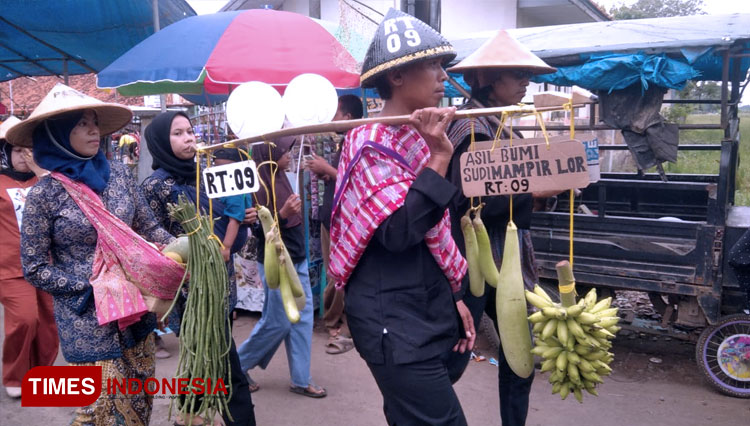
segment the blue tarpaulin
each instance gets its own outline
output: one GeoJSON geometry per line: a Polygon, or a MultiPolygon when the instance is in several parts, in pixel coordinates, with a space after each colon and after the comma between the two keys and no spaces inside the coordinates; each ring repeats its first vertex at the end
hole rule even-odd
{"type": "Polygon", "coordinates": [[[639,82],[643,90],[648,89],[651,84],[672,89],[682,89],[688,80],[699,77],[701,73],[689,64],[670,58],[663,54],[659,55],[638,54],[591,55],[584,64],[563,67],[559,67],[556,73],[535,76],[534,81],[551,83],[563,86],[577,85],[590,90],[601,90],[609,92],[626,88],[639,82]]]}
{"type": "MultiPolygon", "coordinates": [[[[23,76],[62,75],[66,73],[70,75],[97,72],[154,32],[152,2],[148,0],[25,0],[2,2],[0,14],[0,82],[23,76]]],[[[160,27],[164,27],[174,22],[196,14],[185,0],[159,0],[160,27]]]]}
{"type": "MultiPolygon", "coordinates": [[[[545,61],[559,69],[557,73],[538,77],[534,81],[566,86],[575,84],[590,90],[617,90],[639,82],[645,87],[652,84],[667,88],[681,88],[689,79],[722,81],[722,50],[742,47],[745,53],[750,47],[747,42],[750,37],[750,14],[732,14],[728,15],[704,15],[615,21],[510,29],[508,33],[545,61]]],[[[455,62],[463,60],[497,32],[491,31],[451,40],[458,53],[455,62]]],[[[740,72],[743,76],[750,66],[750,57],[730,59],[740,62],[740,72]]]]}

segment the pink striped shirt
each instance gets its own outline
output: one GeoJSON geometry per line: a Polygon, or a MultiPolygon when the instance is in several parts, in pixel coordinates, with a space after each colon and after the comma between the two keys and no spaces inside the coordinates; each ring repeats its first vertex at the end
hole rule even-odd
{"type": "MultiPolygon", "coordinates": [[[[350,130],[344,142],[337,177],[337,182],[331,224],[331,249],[329,272],[334,279],[337,288],[342,288],[347,282],[375,232],[381,223],[404,204],[407,192],[419,173],[427,166],[430,154],[426,143],[418,132],[410,125],[390,126],[379,124],[369,124],[350,130]]],[[[458,291],[467,269],[466,261],[460,253],[451,235],[451,226],[447,208],[440,222],[425,234],[425,242],[436,261],[448,279],[454,292],[458,291]]]]}

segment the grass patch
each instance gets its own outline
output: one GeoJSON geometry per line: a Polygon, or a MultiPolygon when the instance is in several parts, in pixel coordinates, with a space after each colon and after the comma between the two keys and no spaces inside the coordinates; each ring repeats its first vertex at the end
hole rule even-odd
{"type": "MultiPolygon", "coordinates": [[[[689,174],[717,174],[719,170],[720,152],[716,151],[679,151],[677,164],[664,163],[666,173],[689,174]]],[[[743,159],[750,159],[750,143],[747,139],[750,134],[750,113],[740,113],[740,132],[741,138],[739,146],[740,167],[737,172],[737,181],[735,197],[736,205],[750,206],[750,175],[743,166],[743,159]]],[[[680,134],[680,144],[720,144],[723,137],[723,130],[682,130],[680,134]]],[[[696,114],[687,116],[686,123],[693,124],[717,124],[721,121],[719,114],[696,114]]]]}

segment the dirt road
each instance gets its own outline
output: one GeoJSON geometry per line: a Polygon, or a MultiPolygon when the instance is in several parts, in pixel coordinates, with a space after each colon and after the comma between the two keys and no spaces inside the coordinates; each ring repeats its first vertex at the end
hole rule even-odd
{"type": "MultiPolygon", "coordinates": [[[[528,426],[579,426],[586,425],[609,426],[702,426],[706,425],[743,426],[750,424],[750,401],[722,396],[703,383],[693,359],[693,346],[675,341],[654,340],[640,337],[635,339],[617,338],[614,348],[616,358],[612,365],[614,372],[601,386],[598,398],[586,396],[583,405],[570,398],[564,401],[550,393],[551,387],[544,376],[537,375],[532,390],[528,426]],[[654,356],[664,361],[658,364],[648,360],[654,356]]],[[[278,352],[267,370],[252,370],[252,377],[261,385],[261,390],[253,394],[258,425],[299,426],[303,425],[354,426],[383,425],[382,398],[364,362],[354,350],[340,355],[327,355],[324,350],[326,334],[316,330],[313,339],[312,375],[316,383],[327,388],[329,397],[317,400],[290,393],[287,361],[283,348],[278,352]]],[[[486,362],[471,362],[465,375],[455,387],[470,425],[499,425],[496,367],[486,362]]],[[[10,400],[3,390],[0,394],[0,426],[62,425],[69,424],[73,408],[22,408],[19,400],[10,400]]],[[[256,314],[244,314],[235,322],[234,335],[238,345],[248,336],[258,318],[256,314]]],[[[167,418],[169,399],[156,399],[151,425],[164,426],[173,424],[167,418]]],[[[170,377],[176,367],[177,360],[174,356],[157,362],[157,377],[170,377]]],[[[488,358],[492,356],[487,339],[479,341],[478,350],[488,358]]],[[[164,338],[168,348],[176,355],[177,341],[172,334],[164,338]]],[[[61,355],[56,364],[65,365],[61,355]]]]}

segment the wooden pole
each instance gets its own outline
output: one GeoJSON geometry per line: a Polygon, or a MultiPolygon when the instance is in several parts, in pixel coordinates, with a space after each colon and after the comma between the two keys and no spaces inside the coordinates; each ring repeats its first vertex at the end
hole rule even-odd
{"type": "MultiPolygon", "coordinates": [[[[202,147],[201,150],[213,150],[237,145],[263,143],[273,141],[281,137],[288,136],[336,132],[344,132],[356,127],[368,124],[379,123],[387,125],[401,125],[410,123],[410,114],[397,116],[377,117],[353,120],[344,120],[312,125],[302,126],[283,129],[265,134],[202,147]]],[[[455,111],[454,120],[486,116],[495,116],[503,113],[522,114],[532,114],[536,112],[558,111],[563,110],[563,106],[555,106],[535,108],[531,106],[520,106],[514,105],[512,106],[474,109],[455,111]]],[[[586,105],[577,103],[573,108],[580,108],[586,105]]]]}
{"type": "MultiPolygon", "coordinates": [[[[471,97],[471,94],[453,78],[448,74],[448,82],[456,88],[456,89],[463,97],[467,99],[478,108],[486,108],[486,106],[476,99],[471,97]]],[[[488,116],[489,120],[494,124],[499,127],[501,126],[500,120],[495,116],[488,116]]]]}

